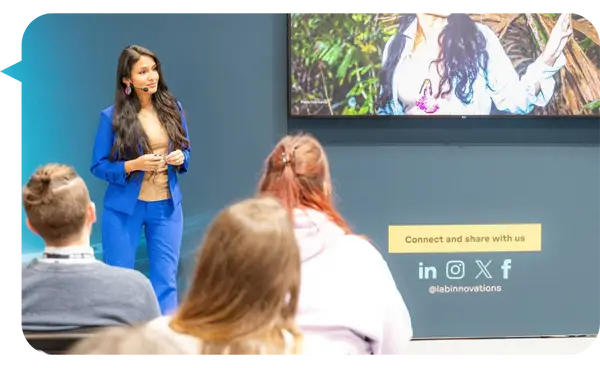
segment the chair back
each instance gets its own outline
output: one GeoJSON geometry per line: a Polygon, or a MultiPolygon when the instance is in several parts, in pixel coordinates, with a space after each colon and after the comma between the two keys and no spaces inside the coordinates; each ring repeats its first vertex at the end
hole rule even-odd
{"type": "Polygon", "coordinates": [[[33,350],[38,350],[48,354],[50,360],[61,360],[69,358],[66,354],[69,349],[78,341],[94,333],[99,328],[81,328],[81,329],[62,331],[47,331],[43,332],[37,331],[21,331],[25,343],[33,350]]]}

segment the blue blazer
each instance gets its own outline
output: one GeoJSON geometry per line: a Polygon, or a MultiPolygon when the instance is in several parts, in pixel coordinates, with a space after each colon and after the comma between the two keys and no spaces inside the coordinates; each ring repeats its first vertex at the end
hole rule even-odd
{"type": "MultiPolygon", "coordinates": [[[[104,198],[104,207],[130,215],[133,213],[139,194],[143,178],[142,174],[126,176],[124,161],[110,161],[109,156],[116,137],[113,130],[112,121],[114,104],[101,112],[100,119],[95,138],[92,157],[91,174],[109,183],[104,198]]],[[[182,199],[182,194],[178,184],[178,173],[175,166],[168,165],[168,179],[171,195],[171,199],[176,206],[182,199]]],[[[185,157],[184,162],[179,168],[179,174],[186,173],[189,165],[191,147],[182,151],[185,157]]],[[[183,106],[178,102],[184,130],[189,141],[188,129],[185,117],[181,112],[183,106]]]]}

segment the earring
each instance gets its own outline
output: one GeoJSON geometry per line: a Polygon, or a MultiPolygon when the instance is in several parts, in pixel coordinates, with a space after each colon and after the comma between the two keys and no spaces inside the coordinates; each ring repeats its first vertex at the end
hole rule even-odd
{"type": "Polygon", "coordinates": [[[130,95],[131,93],[131,89],[130,85],[126,85],[126,87],[124,91],[126,95],[130,95]]]}

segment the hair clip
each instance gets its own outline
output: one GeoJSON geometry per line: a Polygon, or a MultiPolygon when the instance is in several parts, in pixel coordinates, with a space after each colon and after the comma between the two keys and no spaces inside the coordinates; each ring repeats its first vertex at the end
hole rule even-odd
{"type": "Polygon", "coordinates": [[[282,158],[283,166],[285,166],[289,161],[287,157],[287,154],[284,152],[282,152],[282,158]]]}

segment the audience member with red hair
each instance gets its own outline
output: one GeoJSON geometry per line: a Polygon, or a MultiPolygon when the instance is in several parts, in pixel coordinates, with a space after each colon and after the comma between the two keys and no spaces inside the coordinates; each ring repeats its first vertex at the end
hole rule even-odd
{"type": "Polygon", "coordinates": [[[355,235],[333,204],[332,197],[333,192],[328,161],[324,149],[314,137],[306,134],[283,137],[266,159],[263,175],[259,183],[259,193],[273,195],[281,201],[292,217],[301,256],[301,290],[296,321],[303,332],[319,335],[336,344],[338,348],[348,354],[401,354],[412,337],[412,326],[409,313],[385,260],[376,248],[362,237],[355,235]]]}

